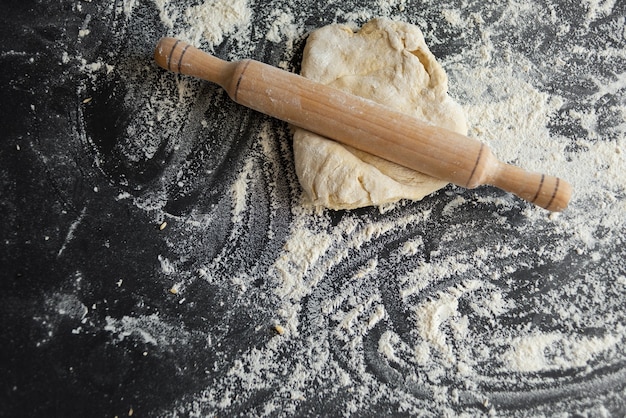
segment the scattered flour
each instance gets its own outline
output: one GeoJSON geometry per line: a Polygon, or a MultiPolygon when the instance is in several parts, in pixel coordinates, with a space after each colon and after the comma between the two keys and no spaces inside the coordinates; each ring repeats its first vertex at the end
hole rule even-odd
{"type": "MultiPolygon", "coordinates": [[[[146,104],[133,118],[123,146],[129,161],[153,157],[160,147],[160,129],[170,133],[174,158],[157,185],[127,200],[162,219],[175,215],[184,232],[170,246],[184,262],[158,257],[161,273],[179,280],[181,288],[199,281],[239,296],[231,308],[234,312],[255,302],[283,331],[257,346],[244,346],[211,373],[213,384],[174,403],[164,415],[222,415],[239,410],[263,394],[258,416],[299,414],[301,405],[312,409],[320,396],[332,397],[334,414],[357,415],[391,404],[399,414],[420,414],[433,410],[449,416],[525,409],[538,415],[606,408],[597,403],[623,398],[613,383],[626,380],[626,329],[624,252],[626,212],[626,114],[625,37],[607,43],[590,37],[590,25],[612,16],[617,2],[586,0],[582,21],[563,19],[556,33],[558,51],[539,35],[554,27],[559,5],[548,2],[553,13],[543,14],[539,1],[493,6],[470,0],[469,5],[426,3],[418,8],[406,1],[328,2],[325,19],[306,20],[319,11],[298,2],[206,1],[193,4],[153,0],[167,34],[178,36],[213,52],[224,42],[233,48],[223,58],[241,58],[263,52],[257,45],[279,52],[273,64],[292,70],[304,34],[325,23],[340,22],[357,27],[379,14],[419,24],[450,77],[451,95],[464,105],[472,136],[489,144],[500,159],[534,170],[561,176],[573,184],[575,193],[569,209],[557,215],[529,206],[508,195],[490,190],[465,191],[453,186],[420,203],[402,202],[376,210],[333,213],[304,204],[293,169],[288,128],[264,120],[257,128],[245,156],[234,161],[225,199],[188,216],[167,213],[170,183],[193,188],[206,186],[180,174],[194,149],[179,137],[207,128],[209,118],[230,118],[233,113],[205,114],[213,97],[191,80],[162,75],[149,93],[129,90],[128,97],[146,104]],[[214,229],[227,229],[219,248],[201,246],[214,229]],[[594,382],[594,392],[574,394],[580,379],[594,382]],[[189,120],[186,131],[166,119],[189,120]],[[252,283],[263,280],[260,290],[252,283]]],[[[156,314],[106,320],[113,342],[135,337],[163,351],[184,343],[189,336],[156,314]]],[[[143,5],[129,0],[122,3],[127,21],[141,21],[143,5]]],[[[98,73],[105,62],[81,63],[85,72],[98,73]]],[[[226,354],[227,346],[211,348],[226,354]]]]}
{"type": "Polygon", "coordinates": [[[511,370],[523,372],[534,372],[554,370],[559,370],[565,367],[570,368],[586,367],[591,360],[598,354],[611,350],[624,339],[616,335],[608,334],[601,338],[595,337],[581,337],[566,335],[558,333],[541,334],[524,336],[513,339],[510,348],[502,357],[511,370]]]}
{"type": "Polygon", "coordinates": [[[246,0],[206,0],[203,4],[185,9],[184,15],[192,29],[191,33],[195,35],[190,39],[197,43],[202,39],[206,40],[213,45],[219,45],[223,40],[225,36],[237,31],[241,28],[247,29],[251,23],[251,13],[246,0]]]}

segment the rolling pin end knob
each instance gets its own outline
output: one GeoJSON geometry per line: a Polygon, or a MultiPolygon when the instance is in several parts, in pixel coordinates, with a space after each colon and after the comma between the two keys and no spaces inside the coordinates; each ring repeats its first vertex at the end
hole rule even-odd
{"type": "Polygon", "coordinates": [[[179,39],[165,37],[160,39],[154,51],[154,58],[157,64],[161,67],[175,73],[182,73],[183,69],[184,57],[189,48],[193,48],[191,45],[179,39]]]}
{"type": "Polygon", "coordinates": [[[155,62],[161,67],[172,72],[196,77],[213,82],[225,87],[232,78],[234,68],[236,67],[236,63],[229,63],[209,54],[203,52],[184,41],[173,38],[166,37],[159,40],[155,48],[154,55],[155,62]]]}
{"type": "Polygon", "coordinates": [[[502,163],[501,162],[497,175],[491,183],[497,187],[515,194],[521,198],[550,211],[558,212],[563,210],[568,206],[572,193],[572,188],[570,184],[564,180],[556,177],[538,173],[529,172],[517,167],[502,163]]]}

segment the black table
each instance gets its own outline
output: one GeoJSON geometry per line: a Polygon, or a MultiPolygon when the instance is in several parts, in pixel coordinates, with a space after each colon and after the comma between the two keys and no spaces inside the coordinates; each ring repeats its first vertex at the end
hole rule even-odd
{"type": "MultiPolygon", "coordinates": [[[[198,34],[198,45],[225,59],[250,57],[297,72],[307,32],[329,23],[351,20],[359,24],[380,13],[420,25],[433,52],[451,68],[451,92],[467,107],[473,99],[453,83],[462,81],[454,67],[505,64],[507,57],[524,57],[528,82],[535,90],[562,101],[546,125],[551,135],[569,143],[562,151],[574,159],[604,143],[624,146],[626,45],[624,1],[585,5],[563,0],[536,1],[515,6],[469,2],[393,3],[384,7],[369,1],[249,3],[251,21],[224,22],[217,44],[185,25],[185,9],[202,2],[145,2],[5,1],[2,20],[2,144],[0,150],[0,260],[3,288],[0,294],[2,416],[296,415],[301,416],[444,414],[553,415],[557,413],[623,416],[626,412],[626,353],[624,349],[626,305],[625,225],[613,216],[624,201],[624,181],[610,197],[600,184],[597,199],[575,200],[568,213],[555,218],[492,187],[469,191],[451,186],[418,202],[402,202],[386,210],[314,211],[303,203],[292,163],[289,126],[233,104],[217,86],[166,73],[152,63],[152,49],[161,35],[198,34]],[[484,57],[470,54],[481,41],[491,48],[484,57]],[[266,36],[273,23],[280,42],[266,36]],[[299,33],[290,36],[289,15],[299,33]],[[590,218],[589,228],[582,228],[579,219],[590,218]],[[432,313],[430,326],[419,318],[432,313]],[[579,115],[596,115],[592,124],[579,115]]],[[[592,166],[615,174],[624,168],[624,156],[617,154],[592,166]]]]}

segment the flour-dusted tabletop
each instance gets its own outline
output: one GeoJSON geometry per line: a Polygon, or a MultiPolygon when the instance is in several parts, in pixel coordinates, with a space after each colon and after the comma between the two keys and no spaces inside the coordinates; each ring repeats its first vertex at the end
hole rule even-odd
{"type": "Polygon", "coordinates": [[[12,2],[4,8],[0,32],[3,38],[0,167],[0,261],[3,290],[0,294],[2,416],[403,416],[407,415],[622,416],[626,413],[626,180],[626,4],[622,1],[439,2],[379,1],[129,0],[112,2],[12,2]],[[464,107],[472,136],[488,144],[501,160],[568,179],[575,189],[569,209],[555,215],[492,187],[466,190],[452,185],[417,202],[403,201],[380,208],[334,211],[311,207],[304,197],[294,170],[290,126],[234,104],[218,86],[161,70],[152,61],[153,48],[162,36],[175,36],[226,60],[252,58],[297,73],[308,32],[327,24],[344,23],[356,29],[378,15],[420,26],[429,46],[449,75],[450,95],[464,107]]]}

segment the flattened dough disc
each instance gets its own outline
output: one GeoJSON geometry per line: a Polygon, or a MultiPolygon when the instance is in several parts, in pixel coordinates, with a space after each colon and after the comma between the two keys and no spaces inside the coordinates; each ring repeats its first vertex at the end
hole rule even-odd
{"type": "MultiPolygon", "coordinates": [[[[383,19],[372,19],[356,33],[346,26],[335,24],[317,30],[308,37],[302,63],[302,76],[369,99],[432,124],[444,127],[467,135],[467,122],[461,107],[447,95],[448,83],[446,74],[426,45],[422,32],[415,25],[383,19]]],[[[294,153],[296,172],[303,189],[313,204],[335,209],[348,209],[394,202],[403,199],[417,200],[445,186],[445,182],[338,143],[297,127],[294,132],[294,153]]]]}

